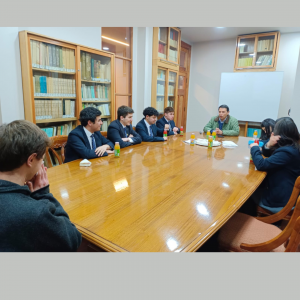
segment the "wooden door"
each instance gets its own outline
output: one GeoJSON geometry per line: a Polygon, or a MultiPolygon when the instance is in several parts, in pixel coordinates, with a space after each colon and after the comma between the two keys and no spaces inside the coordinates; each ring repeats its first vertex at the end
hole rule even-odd
{"type": "Polygon", "coordinates": [[[185,73],[179,73],[178,82],[177,101],[177,119],[176,124],[178,127],[182,126],[184,127],[184,131],[186,131],[186,127],[187,105],[187,77],[185,73]]]}

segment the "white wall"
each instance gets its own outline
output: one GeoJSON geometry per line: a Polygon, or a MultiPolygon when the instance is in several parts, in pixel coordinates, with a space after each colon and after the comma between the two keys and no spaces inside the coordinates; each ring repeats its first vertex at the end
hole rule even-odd
{"type": "MultiPolygon", "coordinates": [[[[187,131],[198,130],[202,130],[205,125],[212,116],[217,115],[217,109],[219,101],[219,95],[221,72],[233,72],[235,53],[236,38],[226,40],[198,43],[192,45],[192,53],[188,104],[187,127],[187,131]]],[[[300,33],[290,33],[286,34],[281,34],[280,44],[276,71],[284,71],[284,76],[281,99],[279,108],[278,117],[286,116],[291,104],[294,92],[294,86],[299,55],[300,39],[300,33]]]]}
{"type": "Polygon", "coordinates": [[[133,58],[132,91],[132,106],[135,112],[133,120],[133,125],[134,125],[143,118],[142,113],[145,107],[151,106],[151,94],[152,72],[152,55],[153,33],[153,27],[133,27],[133,58]]]}
{"type": "Polygon", "coordinates": [[[291,113],[290,115],[294,120],[297,126],[299,131],[300,131],[300,60],[298,60],[297,70],[296,73],[295,80],[293,97],[291,107],[291,113]]]}

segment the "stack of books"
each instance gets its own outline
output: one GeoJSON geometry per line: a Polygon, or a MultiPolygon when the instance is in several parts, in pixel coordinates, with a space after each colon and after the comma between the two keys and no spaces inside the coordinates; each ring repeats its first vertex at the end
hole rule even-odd
{"type": "Polygon", "coordinates": [[[170,96],[174,96],[174,92],[175,88],[174,85],[169,84],[168,89],[168,95],[170,96]]]}
{"type": "Polygon", "coordinates": [[[177,61],[177,50],[173,50],[169,49],[169,60],[176,61],[177,61]]]}
{"type": "Polygon", "coordinates": [[[94,101],[108,100],[109,96],[109,87],[106,85],[89,85],[82,84],[82,89],[81,87],[82,95],[82,100],[85,101],[89,101],[87,100],[94,101]]]}
{"type": "Polygon", "coordinates": [[[101,114],[105,116],[110,116],[110,105],[108,104],[102,104],[98,105],[91,103],[83,103],[82,105],[82,109],[86,108],[87,107],[94,107],[101,111],[101,114]]]}
{"type": "Polygon", "coordinates": [[[273,50],[274,46],[274,39],[267,39],[263,40],[259,40],[257,46],[257,51],[269,51],[273,50]]]}
{"type": "Polygon", "coordinates": [[[272,55],[263,55],[261,56],[260,56],[256,62],[257,67],[258,66],[267,65],[271,65],[272,63],[272,55]]]}
{"type": "Polygon", "coordinates": [[[252,66],[253,58],[253,57],[249,58],[239,58],[238,60],[238,64],[239,68],[241,66],[252,66]]]}
{"type": "Polygon", "coordinates": [[[102,119],[103,123],[101,127],[100,131],[107,131],[108,129],[108,120],[103,120],[102,119]]]}
{"type": "Polygon", "coordinates": [[[54,71],[71,72],[75,72],[75,50],[71,49],[46,43],[33,40],[30,40],[31,54],[32,67],[35,68],[45,69],[54,71]]]}
{"type": "Polygon", "coordinates": [[[49,137],[63,135],[67,135],[72,131],[73,125],[72,127],[72,122],[69,122],[59,126],[54,126],[45,128],[41,128],[41,130],[45,131],[48,136],[49,137]]]}
{"type": "Polygon", "coordinates": [[[164,110],[164,98],[162,97],[158,98],[157,97],[157,101],[156,108],[159,113],[162,114],[164,110]]]}
{"type": "Polygon", "coordinates": [[[157,95],[161,95],[164,96],[164,84],[157,83],[157,95]]]}
{"type": "Polygon", "coordinates": [[[63,78],[58,78],[50,75],[58,75],[56,74],[51,74],[47,76],[35,75],[33,76],[34,96],[46,96],[50,97],[52,96],[57,97],[61,96],[70,97],[76,97],[76,94],[75,79],[63,78]]]}

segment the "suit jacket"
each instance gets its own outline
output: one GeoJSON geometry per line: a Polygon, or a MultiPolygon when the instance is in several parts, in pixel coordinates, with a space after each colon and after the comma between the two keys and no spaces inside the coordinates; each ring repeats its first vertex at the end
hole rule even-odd
{"type": "MultiPolygon", "coordinates": [[[[82,125],[78,125],[74,130],[72,130],[69,134],[66,147],[65,163],[78,159],[90,159],[99,157],[95,154],[95,150],[91,149],[87,136],[84,130],[82,125]]],[[[94,133],[95,142],[97,147],[108,144],[113,150],[114,148],[113,143],[101,135],[100,131],[94,133]]],[[[107,157],[107,151],[102,155],[107,157]]]]}
{"type": "Polygon", "coordinates": [[[124,142],[121,138],[126,138],[126,134],[125,134],[123,126],[119,120],[114,121],[109,124],[107,134],[108,139],[114,143],[119,142],[121,148],[127,147],[132,145],[134,144],[138,144],[142,142],[142,139],[139,134],[138,134],[133,130],[132,125],[128,126],[126,126],[126,130],[128,137],[130,134],[134,136],[130,138],[133,140],[133,143],[129,142],[124,142]]]}
{"type": "MultiPolygon", "coordinates": [[[[164,129],[165,125],[165,124],[170,124],[172,128],[176,127],[175,123],[172,119],[172,121],[169,121],[169,123],[167,123],[166,119],[163,117],[156,122],[156,126],[161,129],[164,129]]],[[[169,135],[174,135],[173,129],[171,132],[169,129],[168,134],[169,135]]],[[[179,133],[178,131],[177,133],[179,133]]]]}
{"type": "Polygon", "coordinates": [[[151,142],[164,141],[163,134],[163,129],[158,128],[155,124],[151,125],[152,133],[153,131],[153,136],[149,136],[148,129],[143,118],[140,122],[137,123],[136,128],[136,132],[141,136],[142,140],[143,141],[147,142],[151,142]]]}
{"type": "Polygon", "coordinates": [[[264,180],[267,186],[261,200],[264,205],[270,207],[284,207],[287,203],[291,195],[297,177],[300,176],[300,154],[298,149],[292,146],[287,146],[281,147],[273,151],[270,149],[265,149],[265,145],[264,145],[261,152],[259,147],[251,147],[251,153],[254,163],[258,171],[266,171],[267,175],[264,180]],[[267,158],[263,158],[262,154],[267,158]]]}

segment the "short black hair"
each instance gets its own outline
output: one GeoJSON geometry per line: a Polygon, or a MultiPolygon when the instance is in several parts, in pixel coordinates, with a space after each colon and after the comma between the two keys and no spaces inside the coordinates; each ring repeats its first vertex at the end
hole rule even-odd
{"type": "Polygon", "coordinates": [[[221,108],[226,108],[228,113],[229,111],[229,107],[226,105],[220,105],[218,109],[219,110],[221,108]]]}
{"type": "Polygon", "coordinates": [[[157,116],[159,115],[159,113],[155,108],[151,107],[148,107],[144,109],[143,114],[145,118],[148,114],[148,116],[154,116],[152,115],[157,116]]]}
{"type": "Polygon", "coordinates": [[[93,107],[85,107],[80,113],[79,121],[80,121],[82,126],[87,126],[89,120],[90,121],[94,123],[95,123],[96,117],[101,115],[101,111],[93,107]]]}
{"type": "Polygon", "coordinates": [[[123,105],[119,107],[117,111],[118,120],[120,120],[120,117],[123,116],[124,118],[129,114],[134,113],[134,110],[130,107],[123,105]]]}

